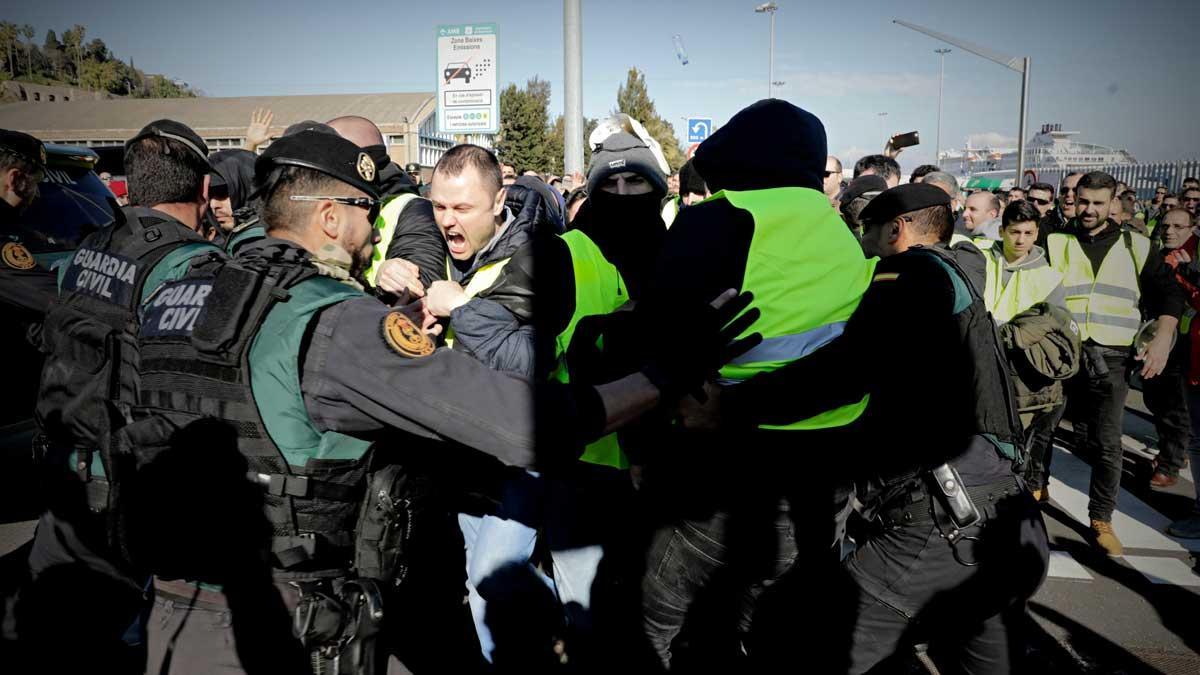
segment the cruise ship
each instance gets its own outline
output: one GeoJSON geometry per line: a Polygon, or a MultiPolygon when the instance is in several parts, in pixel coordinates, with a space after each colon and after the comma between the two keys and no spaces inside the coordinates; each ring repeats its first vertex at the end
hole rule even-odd
{"type": "MultiPolygon", "coordinates": [[[[1062,130],[1062,125],[1058,123],[1042,124],[1040,131],[1026,144],[1026,168],[1038,172],[1066,167],[1099,167],[1117,164],[1134,164],[1137,160],[1126,150],[1097,144],[1081,142],[1073,139],[1079,132],[1062,130]]],[[[969,142],[967,147],[960,150],[946,150],[940,154],[938,164],[945,172],[964,177],[969,177],[983,173],[1012,179],[1016,169],[1017,152],[1015,148],[971,148],[969,142]]]]}

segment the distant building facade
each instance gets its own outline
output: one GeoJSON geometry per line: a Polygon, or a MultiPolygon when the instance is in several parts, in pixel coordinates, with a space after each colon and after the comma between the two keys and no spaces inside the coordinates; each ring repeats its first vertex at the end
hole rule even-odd
{"type": "MultiPolygon", "coordinates": [[[[291,96],[209,97],[167,99],[95,98],[92,92],[76,90],[85,95],[62,102],[61,93],[55,94],[55,106],[33,105],[30,99],[0,105],[0,128],[19,130],[36,136],[47,142],[93,147],[119,146],[149,122],[166,117],[189,125],[204,139],[211,150],[242,147],[252,111],[261,107],[273,112],[271,135],[277,138],[289,125],[305,120],[325,121],[344,115],[358,115],[372,120],[382,130],[390,158],[402,165],[415,161],[424,168],[426,176],[443,154],[459,140],[492,148],[492,137],[488,135],[455,136],[438,133],[436,129],[436,99],[433,93],[339,94],[291,96]]],[[[41,101],[48,92],[37,92],[41,101]]]]}

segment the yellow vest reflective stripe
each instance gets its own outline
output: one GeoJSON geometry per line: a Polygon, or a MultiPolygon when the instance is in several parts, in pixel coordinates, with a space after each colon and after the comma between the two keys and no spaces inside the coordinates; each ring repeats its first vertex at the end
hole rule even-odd
{"type": "MultiPolygon", "coordinates": [[[[579,321],[588,316],[608,314],[615,311],[627,302],[629,298],[627,289],[618,269],[605,258],[597,245],[580,230],[572,230],[560,235],[570,252],[574,277],[575,297],[574,312],[567,326],[556,338],[556,353],[557,365],[551,376],[562,383],[569,382],[569,373],[566,366],[565,357],[579,321]]],[[[614,432],[588,445],[580,459],[586,462],[622,469],[628,468],[630,462],[619,447],[617,436],[614,432]]]]}
{"type": "Polygon", "coordinates": [[[389,197],[385,200],[373,226],[380,232],[380,242],[374,246],[371,265],[365,273],[366,280],[374,287],[380,265],[386,257],[387,250],[394,235],[400,214],[407,205],[414,199],[421,199],[417,196],[409,193],[389,197]]]}
{"type": "Polygon", "coordinates": [[[1060,233],[1051,234],[1047,240],[1052,266],[1062,274],[1067,306],[1081,329],[1081,339],[1090,339],[1100,344],[1113,347],[1131,346],[1142,321],[1139,305],[1139,277],[1150,251],[1150,240],[1140,233],[1122,232],[1103,260],[1098,274],[1094,274],[1092,264],[1075,235],[1060,233]]]}
{"type": "Polygon", "coordinates": [[[967,243],[972,245],[981,250],[985,250],[990,249],[997,241],[986,237],[977,237],[973,238],[959,233],[953,233],[949,245],[952,247],[961,243],[967,243]]]}
{"type": "MultiPolygon", "coordinates": [[[[719,371],[724,383],[741,382],[760,372],[768,372],[808,355],[838,336],[872,281],[878,258],[864,259],[860,245],[824,194],[812,189],[790,187],[740,192],[723,190],[708,199],[725,199],[735,207],[749,212],[754,220],[754,231],[746,262],[742,290],[752,292],[762,317],[743,334],[762,333],[763,342],[719,371]]],[[[789,425],[760,427],[767,429],[803,430],[843,426],[857,419],[866,408],[868,397],[789,425]]]]}
{"type": "Polygon", "coordinates": [[[986,280],[983,295],[985,306],[998,324],[1006,323],[1018,314],[1027,310],[1035,304],[1045,301],[1062,280],[1062,273],[1049,266],[1012,271],[1007,284],[1003,283],[1004,258],[1001,245],[985,251],[986,267],[986,280]]]}
{"type": "MultiPolygon", "coordinates": [[[[464,288],[467,299],[471,299],[494,284],[498,279],[504,268],[511,258],[505,258],[485,265],[475,270],[470,280],[464,288]]],[[[448,326],[446,331],[445,344],[452,348],[456,337],[453,329],[448,326]]],[[[447,256],[446,263],[446,278],[451,280],[451,262],[447,256]]]]}

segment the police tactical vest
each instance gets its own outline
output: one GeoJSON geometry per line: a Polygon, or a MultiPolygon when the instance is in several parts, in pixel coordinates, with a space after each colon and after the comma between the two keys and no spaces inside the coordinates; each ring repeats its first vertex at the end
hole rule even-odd
{"type": "Polygon", "coordinates": [[[981,297],[970,283],[968,277],[952,256],[938,249],[922,248],[917,250],[934,256],[950,278],[955,292],[954,318],[960,340],[968,352],[971,372],[968,379],[972,384],[972,399],[974,403],[973,423],[974,437],[968,445],[972,448],[984,445],[975,441],[982,440],[1002,458],[1010,461],[1014,467],[1019,467],[1024,461],[1021,425],[1018,417],[1015,394],[1008,376],[1008,361],[1003,352],[995,323],[990,317],[981,297]]]}
{"type": "MultiPolygon", "coordinates": [[[[791,187],[741,192],[721,191],[708,199],[723,199],[754,216],[754,228],[741,289],[754,293],[754,305],[762,313],[758,321],[742,335],[755,331],[763,335],[763,342],[719,370],[724,384],[736,384],[759,373],[772,371],[811,353],[838,337],[870,284],[878,258],[865,259],[857,241],[822,192],[804,188],[791,187]]],[[[765,429],[807,430],[843,426],[856,420],[867,407],[869,397],[785,426],[760,425],[765,429]]]]}
{"type": "Polygon", "coordinates": [[[1150,240],[1141,234],[1125,231],[1120,234],[1121,243],[1115,243],[1106,254],[1097,274],[1077,238],[1073,235],[1061,233],[1050,234],[1047,244],[1052,266],[1062,274],[1067,307],[1079,326],[1082,339],[1113,347],[1131,346],[1142,321],[1140,298],[1139,278],[1150,252],[1150,240]]]}
{"type": "MultiPolygon", "coordinates": [[[[568,383],[570,379],[566,361],[566,355],[579,322],[589,316],[609,314],[617,310],[628,301],[629,297],[625,283],[616,267],[604,257],[598,246],[581,230],[572,230],[561,235],[571,255],[575,292],[574,312],[565,329],[555,339],[555,357],[558,363],[550,376],[561,383],[568,383]]],[[[589,444],[581,457],[581,461],[623,469],[629,468],[629,461],[619,446],[616,433],[611,433],[589,444]]]]}
{"type": "Polygon", "coordinates": [[[230,256],[235,256],[243,245],[265,238],[266,234],[265,226],[256,217],[256,219],[234,230],[227,239],[224,249],[230,256]]]}
{"type": "Polygon", "coordinates": [[[1062,280],[1062,274],[1050,266],[1016,270],[1011,273],[1006,285],[1003,280],[1005,260],[1001,245],[984,251],[986,262],[986,282],[983,295],[985,305],[997,324],[1006,323],[1018,314],[1027,310],[1035,304],[1045,301],[1062,280]]]}
{"type": "Polygon", "coordinates": [[[387,256],[387,251],[394,236],[400,215],[404,209],[412,200],[421,198],[416,195],[407,193],[385,198],[378,216],[373,226],[380,232],[380,240],[375,246],[370,267],[365,271],[365,278],[372,286],[376,285],[376,278],[378,274],[380,265],[387,256]]]}
{"type": "Polygon", "coordinates": [[[136,421],[121,432],[124,466],[144,466],[170,445],[171,434],[199,421],[227,424],[236,435],[237,451],[248,461],[250,479],[266,488],[266,512],[274,531],[272,551],[278,578],[311,578],[343,575],[353,562],[355,523],[363,497],[370,443],[337,433],[319,431],[308,417],[300,387],[300,351],[307,328],[321,309],[343,300],[363,296],[361,292],[317,273],[296,248],[263,249],[271,254],[198,267],[184,280],[164,285],[147,303],[140,337],[143,371],[139,403],[132,413],[136,421]]]}
{"type": "MultiPolygon", "coordinates": [[[[138,311],[147,280],[157,265],[169,256],[193,257],[208,252],[220,256],[218,249],[193,231],[163,213],[146,208],[132,207],[124,209],[117,223],[87,237],[64,266],[60,278],[60,296],[48,311],[43,332],[43,351],[46,355],[36,412],[39,427],[53,446],[84,451],[107,450],[113,432],[127,421],[129,408],[137,400],[139,360],[137,334],[139,322],[138,311]]],[[[92,462],[81,459],[86,467],[92,462]]]]}

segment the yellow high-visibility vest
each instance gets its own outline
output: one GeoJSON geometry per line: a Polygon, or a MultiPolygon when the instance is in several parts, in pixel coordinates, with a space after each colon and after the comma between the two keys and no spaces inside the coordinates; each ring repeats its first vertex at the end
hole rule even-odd
{"type": "Polygon", "coordinates": [[[1052,266],[1062,274],[1067,306],[1079,327],[1082,340],[1090,339],[1099,344],[1112,347],[1130,347],[1141,324],[1139,277],[1150,252],[1150,240],[1137,232],[1121,232],[1122,241],[1114,244],[1106,255],[1097,274],[1077,238],[1072,234],[1056,233],[1049,236],[1048,245],[1052,266]]]}
{"type": "Polygon", "coordinates": [[[1045,300],[1063,280],[1063,274],[1050,266],[1017,270],[1012,272],[1007,283],[1003,282],[1004,257],[1002,245],[984,251],[986,262],[986,278],[983,296],[985,306],[998,324],[1006,323],[1018,314],[1045,300]]]}
{"type": "MultiPolygon", "coordinates": [[[[705,201],[724,199],[735,207],[749,212],[754,220],[754,230],[745,266],[746,270],[741,290],[754,293],[754,304],[761,313],[760,319],[743,333],[760,332],[764,341],[719,370],[723,381],[731,383],[746,380],[758,373],[771,371],[806,356],[839,336],[872,281],[878,258],[865,258],[857,241],[824,194],[813,189],[791,187],[749,191],[720,191],[705,201]]],[[[863,399],[784,426],[761,425],[766,429],[806,430],[843,426],[856,420],[867,407],[869,396],[863,399]]]]}

